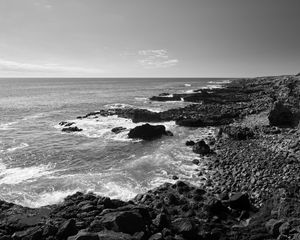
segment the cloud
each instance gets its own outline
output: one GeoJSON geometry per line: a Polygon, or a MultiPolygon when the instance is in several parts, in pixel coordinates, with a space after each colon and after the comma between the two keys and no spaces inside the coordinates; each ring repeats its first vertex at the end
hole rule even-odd
{"type": "Polygon", "coordinates": [[[138,60],[139,64],[140,64],[145,68],[165,68],[174,66],[178,64],[179,60],[177,59],[171,59],[169,58],[167,50],[161,49],[157,50],[140,50],[138,53],[140,57],[144,57],[142,59],[138,60]]]}
{"type": "Polygon", "coordinates": [[[70,75],[77,74],[92,74],[103,73],[103,71],[99,69],[94,69],[86,68],[71,66],[65,66],[57,64],[36,64],[19,62],[2,59],[0,57],[0,71],[20,73],[43,73],[48,74],[46,73],[53,74],[72,74],[70,75]]]}

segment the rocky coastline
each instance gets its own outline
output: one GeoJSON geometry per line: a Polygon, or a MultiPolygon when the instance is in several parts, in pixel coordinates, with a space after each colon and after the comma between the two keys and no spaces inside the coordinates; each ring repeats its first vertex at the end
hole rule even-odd
{"type": "MultiPolygon", "coordinates": [[[[151,123],[158,123],[173,120],[179,126],[192,128],[213,126],[219,128],[215,135],[205,139],[191,139],[185,144],[202,157],[193,161],[197,166],[200,161],[205,161],[205,168],[198,168],[199,186],[192,185],[179,179],[175,184],[166,183],[159,187],[139,195],[127,202],[91,194],[77,193],[66,198],[63,203],[36,209],[27,208],[0,200],[0,240],[22,239],[75,240],[100,240],[104,239],[153,240],[193,240],[250,239],[255,240],[274,239],[283,240],[287,239],[300,240],[300,234],[300,76],[294,74],[288,76],[264,77],[248,79],[237,79],[219,89],[199,89],[190,94],[172,94],[167,93],[151,97],[152,101],[182,101],[191,102],[188,106],[157,113],[142,109],[127,108],[105,109],[78,117],[78,119],[92,118],[115,115],[131,119],[134,123],[145,122],[149,123],[131,131],[131,136],[151,141],[163,135],[172,137],[172,133],[165,131],[164,126],[152,127],[151,123]]],[[[61,122],[62,131],[69,133],[83,130],[71,122],[61,122]]],[[[123,126],[111,130],[117,135],[124,130],[123,126]]]]}

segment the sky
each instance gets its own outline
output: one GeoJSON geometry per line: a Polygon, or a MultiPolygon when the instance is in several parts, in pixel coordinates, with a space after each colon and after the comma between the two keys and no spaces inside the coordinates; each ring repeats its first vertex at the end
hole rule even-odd
{"type": "Polygon", "coordinates": [[[300,0],[130,0],[0,0],[0,77],[247,77],[288,74],[300,73],[300,0]]]}

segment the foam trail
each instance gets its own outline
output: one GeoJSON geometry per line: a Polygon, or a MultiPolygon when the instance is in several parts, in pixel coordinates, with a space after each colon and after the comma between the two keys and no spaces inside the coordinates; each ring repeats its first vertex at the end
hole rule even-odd
{"type": "Polygon", "coordinates": [[[0,184],[8,184],[12,185],[21,183],[21,182],[33,180],[39,178],[43,176],[49,175],[54,173],[55,172],[51,170],[55,167],[51,164],[47,164],[49,165],[43,165],[28,167],[23,168],[19,167],[13,168],[6,168],[6,166],[1,170],[0,175],[0,184]]]}
{"type": "Polygon", "coordinates": [[[13,152],[17,150],[23,149],[29,146],[27,143],[21,143],[20,145],[13,147],[7,149],[6,152],[13,152]]]}
{"type": "Polygon", "coordinates": [[[5,123],[1,123],[0,126],[0,130],[5,130],[3,131],[8,130],[15,129],[11,126],[16,124],[19,122],[15,121],[13,122],[5,123]]]}

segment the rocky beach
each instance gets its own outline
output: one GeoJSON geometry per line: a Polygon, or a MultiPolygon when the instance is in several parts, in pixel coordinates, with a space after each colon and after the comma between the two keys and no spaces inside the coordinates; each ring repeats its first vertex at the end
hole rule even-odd
{"type": "MultiPolygon", "coordinates": [[[[296,240],[300,239],[300,101],[300,74],[296,75],[235,79],[219,88],[196,89],[192,92],[179,94],[165,93],[150,97],[151,101],[159,102],[182,101],[190,104],[184,107],[158,112],[129,107],[124,108],[104,109],[78,117],[77,121],[102,117],[115,116],[128,119],[135,123],[144,123],[128,131],[128,138],[155,141],[162,136],[172,138],[173,133],[167,130],[162,123],[174,120],[178,126],[194,129],[199,128],[216,127],[215,133],[205,138],[198,137],[185,142],[191,151],[200,156],[191,162],[200,167],[195,169],[199,184],[191,184],[174,175],[173,179],[178,181],[174,184],[166,183],[145,193],[138,195],[130,201],[123,201],[89,193],[85,194],[79,192],[67,197],[62,203],[38,208],[28,208],[0,200],[0,240],[20,239],[95,240],[109,239],[156,240],[193,240],[250,239],[254,240],[275,239],[282,240],[289,239],[296,240]]],[[[64,121],[59,123],[61,130],[67,134],[84,131],[73,122],[64,121]]],[[[112,133],[119,134],[127,129],[123,125],[112,129],[112,133]]]]}

